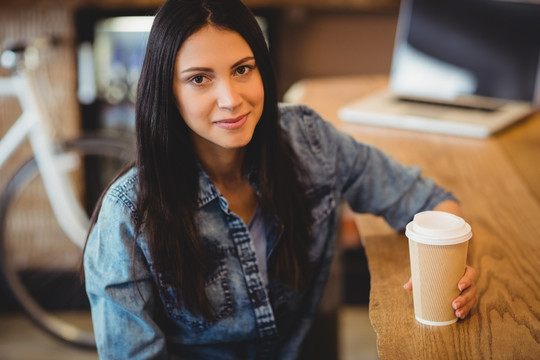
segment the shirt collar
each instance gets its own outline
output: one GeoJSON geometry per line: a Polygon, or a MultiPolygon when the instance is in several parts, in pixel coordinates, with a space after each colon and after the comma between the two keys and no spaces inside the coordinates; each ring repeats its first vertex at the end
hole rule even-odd
{"type": "MultiPolygon", "coordinates": [[[[220,193],[218,189],[215,185],[211,180],[206,172],[200,163],[198,161],[197,166],[199,174],[199,190],[197,202],[198,207],[200,208],[204,206],[213,200],[219,197],[220,193]]],[[[258,172],[255,166],[250,166],[250,169],[248,173],[248,180],[258,196],[259,196],[258,177],[258,172]]]]}

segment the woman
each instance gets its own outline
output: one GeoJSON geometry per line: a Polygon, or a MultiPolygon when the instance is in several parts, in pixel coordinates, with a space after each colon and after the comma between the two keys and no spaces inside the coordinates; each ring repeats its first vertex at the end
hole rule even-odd
{"type": "MultiPolygon", "coordinates": [[[[459,213],[459,206],[452,195],[421,176],[417,168],[404,168],[384,154],[341,133],[307,107],[278,105],[273,74],[264,38],[251,12],[237,0],[168,0],[158,12],[151,31],[139,85],[136,109],[137,162],[106,191],[85,248],[84,269],[100,358],[151,359],[173,357],[189,359],[294,359],[306,334],[325,285],[335,245],[340,201],[346,200],[354,211],[381,214],[395,229],[402,229],[418,211],[435,209],[459,213]]],[[[465,317],[476,301],[473,269],[469,268],[461,281],[465,291],[455,300],[462,305],[455,310],[460,317],[465,317]]]]}

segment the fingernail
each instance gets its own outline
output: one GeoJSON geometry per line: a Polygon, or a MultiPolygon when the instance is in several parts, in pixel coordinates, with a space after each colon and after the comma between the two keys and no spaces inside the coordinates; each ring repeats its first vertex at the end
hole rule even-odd
{"type": "Polygon", "coordinates": [[[455,311],[456,310],[460,307],[460,306],[459,302],[453,302],[452,305],[455,311]]]}
{"type": "Polygon", "coordinates": [[[463,290],[465,286],[463,283],[459,283],[458,285],[458,289],[461,291],[463,291],[463,290]]]}

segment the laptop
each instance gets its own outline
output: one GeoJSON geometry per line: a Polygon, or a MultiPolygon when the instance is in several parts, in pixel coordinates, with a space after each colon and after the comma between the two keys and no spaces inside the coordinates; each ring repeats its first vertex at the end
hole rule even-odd
{"type": "Polygon", "coordinates": [[[338,115],[342,121],[472,137],[485,138],[511,125],[540,108],[540,1],[462,0],[402,0],[399,14],[388,89],[345,105],[339,109],[338,115]]]}

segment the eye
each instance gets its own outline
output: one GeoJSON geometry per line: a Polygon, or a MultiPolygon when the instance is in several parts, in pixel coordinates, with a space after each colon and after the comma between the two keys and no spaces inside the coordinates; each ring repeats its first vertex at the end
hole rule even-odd
{"type": "Polygon", "coordinates": [[[196,85],[200,85],[204,84],[205,80],[206,80],[204,76],[200,75],[196,75],[189,79],[190,82],[196,85]]]}
{"type": "Polygon", "coordinates": [[[253,68],[253,66],[247,65],[243,65],[236,68],[236,73],[239,75],[245,75],[249,73],[253,68]]]}

